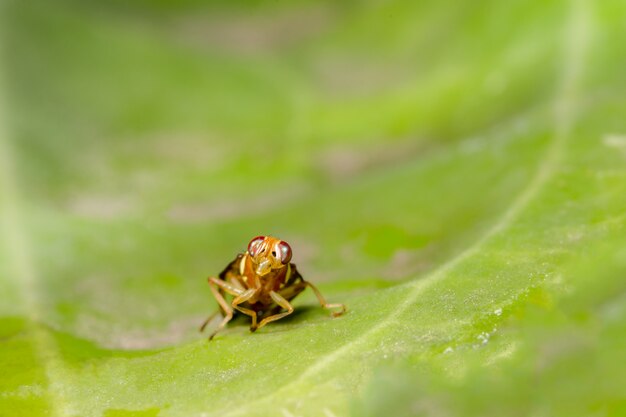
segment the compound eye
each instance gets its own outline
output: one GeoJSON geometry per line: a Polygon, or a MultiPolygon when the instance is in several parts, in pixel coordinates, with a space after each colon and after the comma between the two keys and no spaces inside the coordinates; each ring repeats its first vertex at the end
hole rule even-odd
{"type": "Polygon", "coordinates": [[[282,241],[276,246],[278,246],[279,254],[281,263],[285,265],[289,263],[292,257],[292,251],[290,246],[286,242],[282,241]]]}
{"type": "Polygon", "coordinates": [[[251,256],[257,256],[262,249],[265,238],[264,236],[257,236],[251,240],[248,246],[248,251],[251,256]]]}

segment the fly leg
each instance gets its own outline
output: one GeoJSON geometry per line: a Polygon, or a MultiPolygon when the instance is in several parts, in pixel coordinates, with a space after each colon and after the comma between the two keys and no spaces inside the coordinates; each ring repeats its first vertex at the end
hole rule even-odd
{"type": "MultiPolygon", "coordinates": [[[[223,311],[223,308],[219,308],[213,313],[204,321],[199,330],[201,332],[203,332],[206,327],[215,316],[219,313],[223,311]]],[[[244,291],[244,289],[239,282],[233,279],[229,279],[227,282],[241,291],[244,291]]],[[[223,290],[220,290],[220,294],[224,295],[223,294],[223,290]]],[[[226,314],[225,311],[224,314],[226,314]]]]}
{"type": "Polygon", "coordinates": [[[278,320],[292,313],[294,310],[293,306],[283,297],[279,294],[273,291],[270,291],[270,295],[274,302],[278,305],[287,310],[288,311],[269,316],[261,320],[257,328],[261,328],[270,322],[278,320]]]}
{"type": "MultiPolygon", "coordinates": [[[[218,278],[213,277],[209,277],[208,280],[210,288],[216,300],[225,314],[225,316],[222,321],[209,337],[211,341],[215,335],[233,318],[233,310],[228,304],[219,290],[220,289],[236,297],[241,295],[243,291],[224,281],[218,278]]],[[[201,328],[202,331],[208,322],[214,315],[211,315],[201,328]]]]}
{"type": "Polygon", "coordinates": [[[344,304],[338,303],[327,303],[325,299],[319,290],[311,283],[307,281],[303,280],[304,284],[310,287],[314,292],[321,306],[326,309],[339,308],[339,311],[332,311],[331,314],[334,317],[338,317],[346,312],[346,308],[344,304]]]}
{"type": "Polygon", "coordinates": [[[249,300],[257,294],[258,290],[259,289],[253,288],[246,290],[232,300],[232,307],[245,314],[252,318],[252,323],[250,329],[251,331],[255,331],[257,327],[257,313],[253,310],[242,307],[239,305],[249,300]]]}
{"type": "Polygon", "coordinates": [[[218,309],[218,310],[211,314],[202,324],[199,330],[201,332],[203,332],[206,327],[211,320],[220,312],[220,309],[218,309]]]}

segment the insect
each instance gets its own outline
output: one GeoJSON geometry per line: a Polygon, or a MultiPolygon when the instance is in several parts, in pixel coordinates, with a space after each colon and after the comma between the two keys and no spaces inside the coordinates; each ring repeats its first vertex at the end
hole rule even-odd
{"type": "Polygon", "coordinates": [[[312,284],[302,278],[294,263],[290,263],[292,251],[288,243],[272,236],[257,236],[250,241],[246,252],[237,256],[217,277],[209,277],[208,282],[213,295],[221,308],[209,317],[200,327],[201,332],[215,315],[221,311],[224,318],[210,336],[209,341],[239,312],[251,317],[250,331],[254,332],[269,323],[280,319],[292,313],[294,309],[290,302],[308,286],[313,290],[323,308],[338,309],[330,314],[335,317],[345,314],[346,308],[344,304],[327,302],[318,289],[312,284]],[[226,292],[234,297],[229,304],[224,297],[226,292]]]}

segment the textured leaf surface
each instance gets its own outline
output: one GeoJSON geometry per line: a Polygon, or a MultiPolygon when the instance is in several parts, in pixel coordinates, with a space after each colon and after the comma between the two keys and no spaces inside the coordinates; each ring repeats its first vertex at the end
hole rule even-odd
{"type": "Polygon", "coordinates": [[[622,26],[626,10],[620,1],[565,2],[394,2],[308,2],[213,5],[152,3],[10,2],[3,5],[2,105],[0,111],[0,216],[3,240],[0,255],[0,416],[233,416],[404,415],[618,414],[625,410],[623,353],[625,345],[626,201],[626,41],[622,26]],[[235,321],[210,344],[196,330],[214,307],[205,278],[220,271],[252,237],[267,232],[291,242],[299,269],[333,301],[346,302],[350,313],[333,321],[308,292],[295,300],[297,313],[250,335],[245,320],[235,321]]]}

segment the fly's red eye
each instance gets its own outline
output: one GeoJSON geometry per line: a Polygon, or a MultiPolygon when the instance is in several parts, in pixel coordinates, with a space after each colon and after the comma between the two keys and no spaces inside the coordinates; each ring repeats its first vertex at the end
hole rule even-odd
{"type": "Polygon", "coordinates": [[[264,236],[257,236],[251,240],[248,246],[248,251],[252,256],[256,256],[259,252],[262,247],[262,243],[264,242],[265,238],[264,236]]]}
{"type": "Polygon", "coordinates": [[[285,265],[289,263],[292,257],[292,251],[290,246],[286,242],[282,241],[278,244],[278,248],[280,253],[280,257],[281,263],[285,265]]]}

